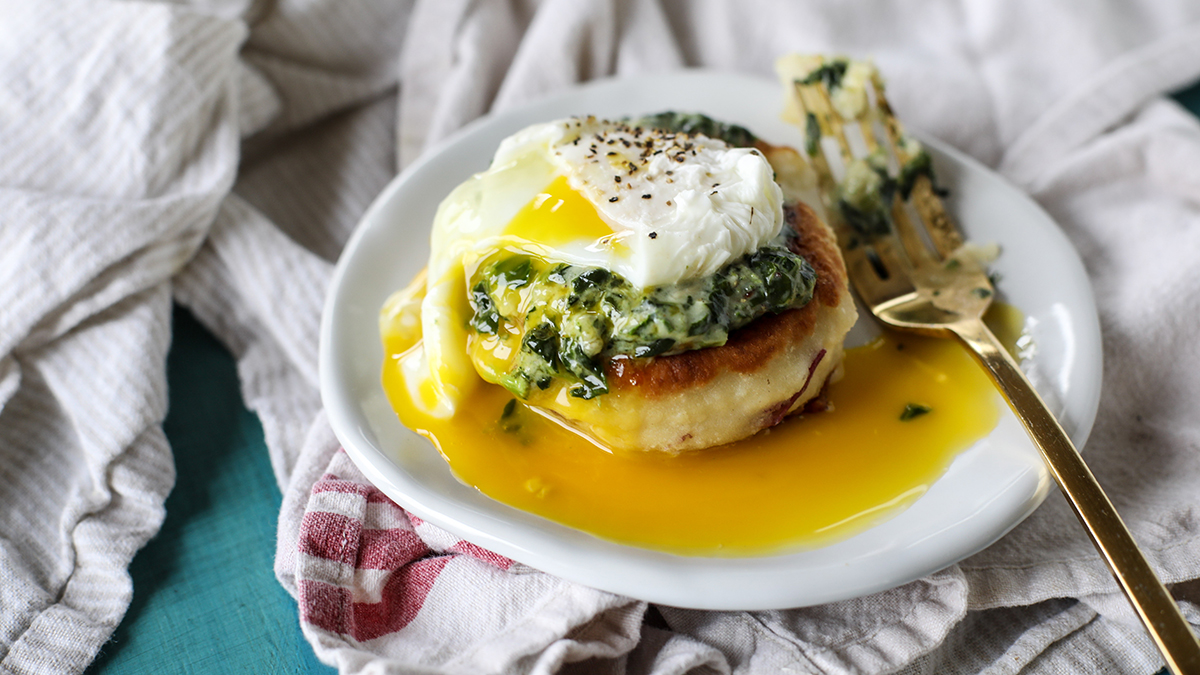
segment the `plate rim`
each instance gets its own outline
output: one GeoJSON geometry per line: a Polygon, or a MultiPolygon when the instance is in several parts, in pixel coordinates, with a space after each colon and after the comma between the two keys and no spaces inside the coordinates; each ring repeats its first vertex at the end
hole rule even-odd
{"type": "MultiPolygon", "coordinates": [[[[401,470],[366,435],[358,420],[347,409],[345,395],[350,386],[339,380],[336,360],[338,301],[356,255],[380,215],[410,181],[425,172],[446,153],[490,127],[581,97],[584,93],[669,83],[696,83],[779,87],[774,81],[754,75],[697,69],[597,80],[471,122],[435,146],[389,183],[365,212],[340,257],[326,295],[320,326],[319,377],[322,401],[337,438],[353,461],[373,484],[407,510],[456,535],[530,566],[586,585],[658,603],[705,609],[771,609],[819,604],[885,590],[933,572],[987,547],[1025,519],[1044,500],[1051,484],[1044,467],[1032,478],[1035,489],[1009,521],[980,533],[954,554],[954,559],[915,575],[911,567],[903,573],[835,591],[797,593],[774,589],[741,595],[726,593],[697,598],[687,589],[719,581],[743,585],[755,583],[752,577],[763,572],[765,562],[794,558],[798,553],[756,557],[720,558],[682,556],[608,542],[493,501],[516,525],[551,531],[536,547],[499,535],[487,525],[499,525],[495,514],[475,513],[465,521],[460,513],[429,506],[443,497],[397,474],[401,470]],[[598,543],[601,549],[618,549],[627,562],[617,570],[596,569],[596,564],[580,564],[577,548],[593,552],[598,543]],[[629,566],[641,570],[642,580],[628,579],[629,566]]],[[[925,136],[933,151],[1002,182],[1053,225],[1048,236],[1058,237],[1074,257],[1070,260],[1090,291],[1090,284],[1081,261],[1063,232],[1041,207],[994,172],[967,155],[925,136]]],[[[1091,379],[1097,382],[1083,406],[1085,414],[1075,422],[1072,437],[1081,448],[1092,428],[1099,402],[1099,381],[1102,369],[1099,324],[1093,293],[1089,293],[1090,305],[1081,309],[1092,318],[1096,358],[1091,379]]]]}

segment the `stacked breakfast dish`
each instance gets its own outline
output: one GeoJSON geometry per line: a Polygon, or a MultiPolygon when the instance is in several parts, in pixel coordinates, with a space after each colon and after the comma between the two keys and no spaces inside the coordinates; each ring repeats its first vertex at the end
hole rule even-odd
{"type": "Polygon", "coordinates": [[[793,147],[773,144],[749,129],[698,114],[670,112],[622,118],[570,117],[533,124],[488,148],[490,167],[449,189],[432,220],[431,250],[425,270],[385,302],[379,318],[384,351],[381,388],[404,426],[431,441],[455,478],[497,501],[612,541],[688,555],[741,556],[830,542],[894,515],[923,495],[957,455],[996,426],[1001,405],[993,388],[967,355],[953,343],[887,334],[843,347],[857,316],[841,251],[889,227],[898,210],[935,191],[931,156],[895,124],[871,64],[821,57],[788,57],[779,62],[793,147]],[[855,161],[830,164],[821,153],[841,128],[888,125],[904,151],[887,156],[866,147],[855,161]],[[816,81],[829,93],[829,105],[815,109],[799,100],[816,81]]]}
{"type": "Polygon", "coordinates": [[[795,149],[769,145],[745,129],[695,115],[666,113],[633,120],[565,119],[530,126],[503,141],[488,169],[459,186],[443,201],[433,226],[432,251],[426,274],[391,299],[383,312],[384,332],[405,333],[414,346],[403,365],[413,399],[434,415],[452,415],[473,387],[488,383],[505,387],[519,402],[551,416],[610,449],[672,453],[716,446],[750,436],[813,403],[841,363],[843,338],[857,318],[834,236],[809,204],[816,203],[816,176],[795,149]]]}

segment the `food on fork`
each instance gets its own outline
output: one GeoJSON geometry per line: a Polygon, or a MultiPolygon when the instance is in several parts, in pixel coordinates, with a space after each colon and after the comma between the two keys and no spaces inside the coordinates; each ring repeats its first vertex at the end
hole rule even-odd
{"type": "Polygon", "coordinates": [[[939,198],[941,191],[935,184],[932,158],[919,141],[906,133],[888,103],[882,78],[874,63],[838,57],[793,54],[778,59],[776,69],[787,95],[783,118],[805,130],[805,151],[816,172],[823,202],[837,225],[845,225],[846,246],[892,232],[893,218],[907,218],[906,202],[927,226],[932,243],[942,257],[949,257],[964,244],[960,234],[949,218],[939,198]]]}
{"type": "Polygon", "coordinates": [[[808,405],[839,372],[844,337],[857,318],[834,236],[809,204],[818,204],[815,174],[794,149],[769,145],[745,129],[698,116],[666,113],[630,122],[573,117],[528,127],[501,142],[490,168],[463,183],[444,200],[435,219],[428,272],[388,300],[380,320],[383,332],[412,347],[399,359],[412,400],[429,414],[449,418],[474,388],[486,382],[502,386],[520,400],[610,449],[674,453],[729,443],[773,425],[808,405]]]}
{"type": "Polygon", "coordinates": [[[792,55],[778,59],[777,70],[786,90],[790,92],[783,117],[806,130],[806,151],[818,177],[822,201],[849,264],[869,265],[874,273],[886,279],[885,261],[908,257],[903,271],[934,286],[945,286],[937,303],[946,304],[965,294],[987,307],[994,293],[986,268],[1000,253],[997,245],[965,242],[940,199],[948,193],[937,186],[931,157],[921,143],[906,132],[889,105],[880,73],[872,63],[837,57],[792,55]],[[922,225],[924,239],[913,224],[922,225]]]}

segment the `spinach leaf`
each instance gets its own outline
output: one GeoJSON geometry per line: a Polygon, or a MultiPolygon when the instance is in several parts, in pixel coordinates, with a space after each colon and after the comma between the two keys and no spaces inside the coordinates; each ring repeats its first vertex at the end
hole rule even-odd
{"type": "Polygon", "coordinates": [[[846,59],[834,59],[826,62],[821,66],[812,72],[799,83],[803,85],[811,85],[823,82],[831,94],[835,88],[839,87],[847,69],[849,64],[846,59]]]}
{"type": "Polygon", "coordinates": [[[477,333],[493,335],[497,333],[501,318],[490,295],[485,281],[481,280],[471,290],[469,301],[474,311],[469,324],[477,333]]]}
{"type": "Polygon", "coordinates": [[[932,408],[918,403],[908,403],[900,414],[899,421],[909,421],[918,417],[932,412],[932,408]]]}
{"type": "Polygon", "coordinates": [[[734,147],[753,147],[757,140],[753,133],[743,127],[718,121],[699,113],[684,113],[667,111],[642,117],[631,122],[635,126],[644,127],[689,134],[699,134],[724,141],[734,147]]]}

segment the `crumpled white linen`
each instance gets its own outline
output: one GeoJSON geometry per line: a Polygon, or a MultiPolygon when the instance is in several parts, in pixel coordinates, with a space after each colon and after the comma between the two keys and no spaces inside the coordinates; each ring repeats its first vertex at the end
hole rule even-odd
{"type": "MultiPolygon", "coordinates": [[[[106,1],[0,4],[0,389],[0,672],[80,672],[129,605],[128,560],[158,527],[174,471],[161,429],[170,294],[193,311],[236,354],[246,404],[260,416],[283,499],[275,574],[294,595],[312,563],[299,551],[302,522],[322,506],[313,486],[330,477],[358,481],[322,415],[315,377],[319,315],[334,261],[361,213],[397,170],[469,121],[591,78],[700,66],[770,76],[773,59],[786,52],[834,52],[874,57],[889,81],[889,96],[902,119],[995,167],[1050,211],[1081,254],[1097,294],[1105,348],[1104,392],[1086,456],[1161,576],[1191,598],[1184,615],[1200,625],[1200,425],[1194,413],[1200,398],[1200,286],[1192,260],[1200,244],[1200,123],[1160,94],[1200,78],[1200,6],[1181,0],[1081,8],[1068,0],[937,2],[518,1],[206,0],[180,4],[106,1]]],[[[363,641],[305,624],[318,657],[346,672],[849,673],[853,672],[960,673],[1154,672],[1162,665],[1062,498],[1056,494],[995,546],[929,577],[877,595],[818,607],[772,612],[708,612],[656,607],[549,577],[530,568],[470,568],[437,578],[417,615],[400,631],[363,641]]],[[[446,533],[413,525],[430,550],[447,551],[446,533]]]]}
{"type": "Polygon", "coordinates": [[[81,672],[120,621],[132,598],[128,562],[163,522],[163,502],[174,480],[174,465],[161,426],[167,403],[165,359],[170,339],[171,280],[200,246],[213,215],[233,184],[238,158],[237,86],[238,52],[246,26],[164,6],[115,3],[26,3],[0,1],[0,672],[81,672]]]}

